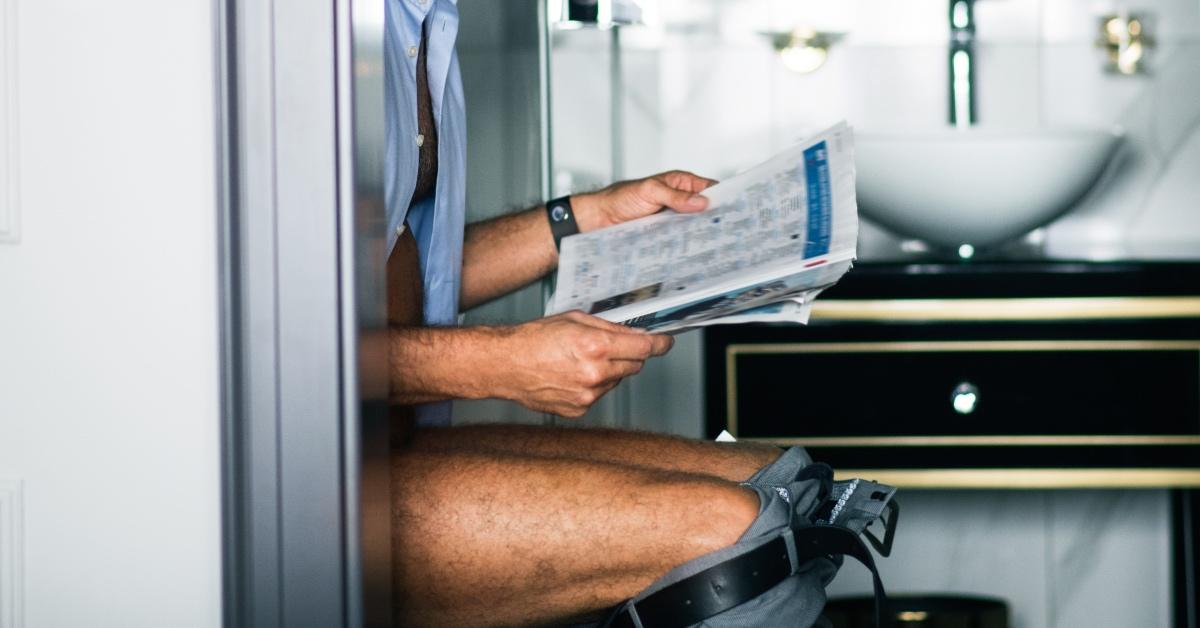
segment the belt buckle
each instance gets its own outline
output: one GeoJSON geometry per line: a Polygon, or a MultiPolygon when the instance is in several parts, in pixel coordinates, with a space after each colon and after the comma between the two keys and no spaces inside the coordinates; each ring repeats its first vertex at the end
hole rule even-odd
{"type": "Polygon", "coordinates": [[[871,532],[870,528],[874,523],[869,524],[866,529],[862,529],[862,534],[879,554],[884,557],[890,556],[899,515],[899,507],[897,502],[894,498],[887,503],[887,516],[886,518],[881,514],[878,521],[882,522],[884,529],[883,540],[881,541],[871,532]]]}

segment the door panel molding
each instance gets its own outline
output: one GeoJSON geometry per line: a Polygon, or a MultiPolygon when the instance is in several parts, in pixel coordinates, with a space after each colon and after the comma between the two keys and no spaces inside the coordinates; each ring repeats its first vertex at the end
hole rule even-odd
{"type": "Polygon", "coordinates": [[[24,577],[23,500],[21,480],[14,478],[0,478],[0,628],[24,628],[24,577]]]}
{"type": "Polygon", "coordinates": [[[224,558],[224,626],[305,627],[388,625],[390,581],[380,582],[379,560],[390,560],[387,475],[378,473],[378,456],[386,457],[387,432],[380,378],[386,375],[383,264],[368,257],[383,250],[382,156],[362,152],[382,144],[357,141],[367,132],[383,128],[382,102],[356,102],[354,95],[382,79],[382,3],[314,0],[213,0],[216,14],[221,271],[224,558]],[[364,546],[372,548],[371,597],[364,599],[364,546]],[[375,67],[378,73],[353,71],[375,67]]]}
{"type": "Polygon", "coordinates": [[[0,243],[16,243],[20,240],[19,217],[19,163],[18,82],[17,46],[18,28],[17,0],[0,0],[0,243]]]}

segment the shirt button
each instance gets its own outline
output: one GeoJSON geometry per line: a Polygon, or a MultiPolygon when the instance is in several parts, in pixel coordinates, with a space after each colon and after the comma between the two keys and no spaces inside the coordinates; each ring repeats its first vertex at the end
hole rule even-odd
{"type": "Polygon", "coordinates": [[[404,233],[406,229],[406,225],[407,224],[403,223],[397,227],[396,228],[396,232],[397,236],[402,236],[404,233]]]}
{"type": "Polygon", "coordinates": [[[424,143],[425,139],[423,134],[417,134],[415,138],[415,142],[418,147],[422,147],[424,143]]]}
{"type": "Polygon", "coordinates": [[[408,49],[408,56],[411,58],[418,56],[418,46],[410,46],[408,49]]]}

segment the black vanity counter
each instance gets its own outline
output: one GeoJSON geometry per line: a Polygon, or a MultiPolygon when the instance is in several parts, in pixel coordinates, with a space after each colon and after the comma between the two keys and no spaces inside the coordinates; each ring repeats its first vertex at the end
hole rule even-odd
{"type": "Polygon", "coordinates": [[[962,298],[1121,296],[1145,296],[1200,295],[1200,262],[1048,262],[874,263],[859,263],[835,286],[823,293],[822,299],[962,298]]]}
{"type": "Polygon", "coordinates": [[[814,456],[835,466],[913,486],[1131,486],[1200,485],[1200,263],[1056,263],[861,264],[817,300],[809,326],[767,325],[720,326],[705,330],[708,435],[727,429],[737,437],[807,446],[814,456]]]}

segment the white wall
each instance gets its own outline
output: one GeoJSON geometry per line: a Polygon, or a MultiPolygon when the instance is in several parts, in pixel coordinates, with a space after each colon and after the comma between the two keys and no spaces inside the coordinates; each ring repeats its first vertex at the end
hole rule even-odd
{"type": "Polygon", "coordinates": [[[5,538],[0,541],[0,581],[0,627],[109,626],[218,626],[221,618],[213,72],[214,42],[210,1],[113,0],[87,3],[58,0],[0,0],[0,7],[15,5],[18,25],[3,34],[2,45],[16,35],[15,98],[20,123],[0,143],[5,148],[18,139],[19,241],[0,244],[0,536],[7,534],[18,553],[4,554],[5,538]],[[16,486],[21,494],[6,503],[22,511],[5,520],[4,489],[16,486]]]}
{"type": "MultiPolygon", "coordinates": [[[[625,144],[630,175],[679,166],[722,179],[842,118],[863,133],[941,129],[947,125],[947,0],[853,0],[647,0],[656,20],[622,35],[625,72],[626,112],[625,144]],[[785,32],[800,25],[845,34],[831,49],[826,64],[808,75],[787,71],[762,32],[785,32]]],[[[1046,251],[1053,257],[1067,259],[1195,259],[1200,256],[1200,213],[1192,210],[1200,185],[1192,174],[1200,167],[1200,5],[1194,0],[1157,0],[1135,3],[1112,0],[1003,0],[976,4],[979,124],[989,129],[1032,131],[1068,128],[1124,129],[1126,136],[1113,168],[1076,207],[1045,230],[1046,251]],[[1146,59],[1146,74],[1124,77],[1104,71],[1104,54],[1097,46],[1100,16],[1123,10],[1143,15],[1155,45],[1146,59]]],[[[585,108],[596,99],[593,69],[605,63],[605,47],[580,36],[557,39],[555,91],[559,112],[585,108]]],[[[586,172],[596,160],[587,152],[601,127],[558,118],[555,133],[557,177],[586,172]]],[[[861,260],[902,259],[895,236],[865,221],[859,253],[861,260]]]]}
{"type": "MultiPolygon", "coordinates": [[[[936,491],[902,490],[898,496],[901,512],[892,556],[877,561],[889,595],[949,593],[1002,598],[1009,604],[1012,628],[1171,627],[1170,499],[1167,490],[973,491],[936,491]]],[[[873,591],[869,571],[850,559],[827,590],[831,597],[869,594],[873,591]]]]}

